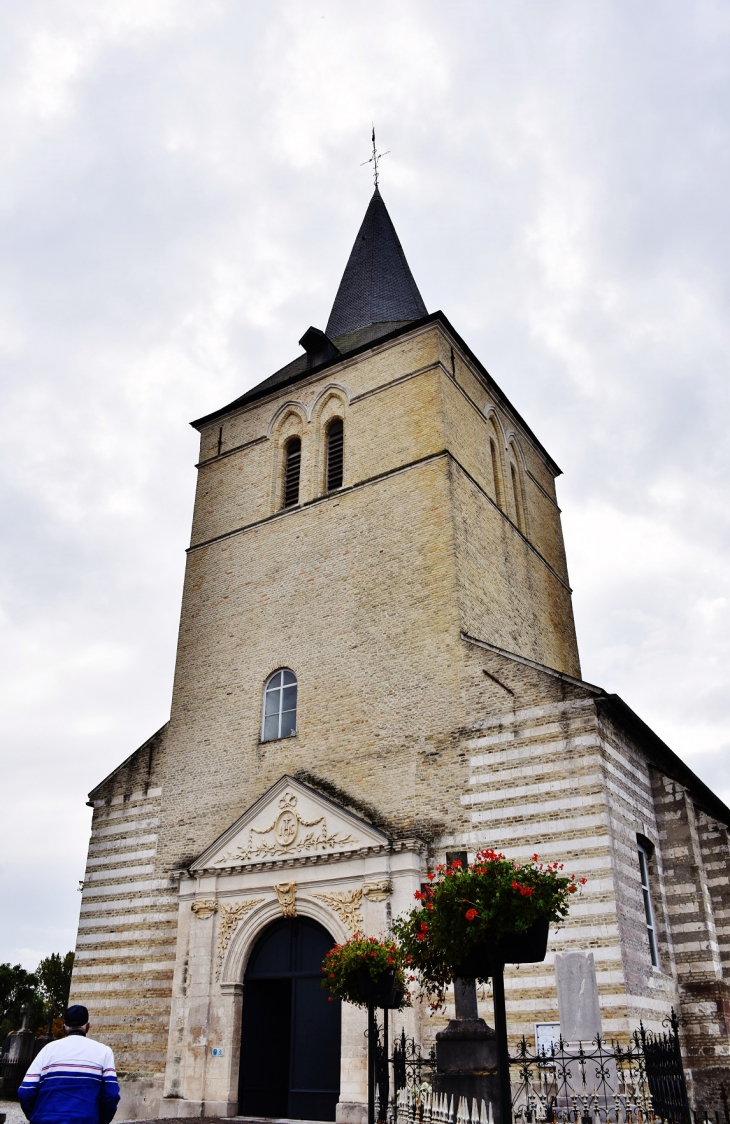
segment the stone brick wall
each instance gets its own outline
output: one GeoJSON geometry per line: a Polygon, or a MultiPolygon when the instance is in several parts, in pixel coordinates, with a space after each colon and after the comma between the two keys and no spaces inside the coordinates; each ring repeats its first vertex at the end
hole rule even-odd
{"type": "MultiPolygon", "coordinates": [[[[124,1116],[155,1116],[166,1053],[176,928],[176,871],[186,867],[285,773],[305,780],[396,838],[415,835],[427,844],[424,862],[434,864],[450,849],[497,847],[510,855],[562,860],[589,879],[565,926],[553,933],[547,962],[509,971],[507,985],[510,1031],[532,1036],[535,1022],[556,1022],[555,953],[588,948],[595,958],[604,1032],[627,1034],[639,1020],[657,1027],[672,1002],[696,1003],[701,1048],[722,1030],[723,970],[728,954],[727,833],[696,815],[684,792],[651,769],[639,747],[596,712],[598,689],[581,682],[552,462],[498,391],[484,380],[438,324],[432,324],[247,405],[203,427],[191,550],[188,554],[170,723],[92,793],[95,808],[73,986],[74,999],[89,1003],[99,1035],[113,1047],[127,1080],[124,1116]],[[300,681],[296,736],[261,743],[262,692],[268,675],[282,665],[293,669],[300,681]],[[636,854],[637,832],[655,843],[654,876],[662,971],[651,971],[636,854]],[[333,416],[344,417],[344,486],[324,495],[324,434],[333,416]],[[294,433],[303,439],[300,505],[281,511],[284,443],[294,433]],[[499,443],[496,480],[489,440],[499,443]],[[698,945],[694,924],[708,934],[698,945]]],[[[441,1020],[426,1020],[423,1034],[433,1035],[441,1020]]]]}

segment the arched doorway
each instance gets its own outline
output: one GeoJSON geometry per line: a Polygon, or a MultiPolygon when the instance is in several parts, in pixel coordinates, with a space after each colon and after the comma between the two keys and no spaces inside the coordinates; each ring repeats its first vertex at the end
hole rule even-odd
{"type": "Polygon", "coordinates": [[[335,1108],[339,1097],[341,1008],[339,1002],[330,1002],[320,986],[322,959],[335,942],[329,933],[313,919],[301,918],[278,920],[265,930],[254,947],[245,972],[239,1088],[239,1111],[240,1115],[326,1121],[335,1119],[335,1108]]]}

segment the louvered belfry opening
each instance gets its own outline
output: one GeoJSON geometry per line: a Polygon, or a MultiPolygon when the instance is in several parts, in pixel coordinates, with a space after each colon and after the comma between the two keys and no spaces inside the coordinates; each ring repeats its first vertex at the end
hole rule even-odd
{"type": "Polygon", "coordinates": [[[327,429],[327,491],[331,491],[341,487],[343,480],[343,464],[344,428],[342,419],[334,418],[327,429]]]}
{"type": "Polygon", "coordinates": [[[299,493],[301,458],[301,441],[299,437],[292,437],[286,445],[285,467],[284,508],[296,505],[299,500],[299,493]]]}

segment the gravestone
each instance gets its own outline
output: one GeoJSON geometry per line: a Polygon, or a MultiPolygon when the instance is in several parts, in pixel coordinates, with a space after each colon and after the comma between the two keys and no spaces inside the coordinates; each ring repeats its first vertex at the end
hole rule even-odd
{"type": "Polygon", "coordinates": [[[601,1020],[598,990],[593,953],[581,951],[571,951],[555,955],[555,965],[561,1033],[564,1042],[572,1045],[582,1041],[588,1044],[601,1032],[601,1020]]]}
{"type": "Polygon", "coordinates": [[[34,1055],[35,1036],[28,1026],[32,1010],[27,1006],[21,1007],[22,1021],[21,1029],[10,1035],[8,1051],[3,1060],[3,1096],[16,1096],[18,1087],[22,1081],[34,1055]]]}

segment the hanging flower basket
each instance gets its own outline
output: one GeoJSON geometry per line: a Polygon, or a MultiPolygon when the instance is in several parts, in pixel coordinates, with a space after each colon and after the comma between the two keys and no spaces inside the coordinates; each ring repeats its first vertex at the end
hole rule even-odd
{"type": "Polygon", "coordinates": [[[444,989],[454,978],[485,979],[494,974],[495,967],[507,963],[529,963],[542,961],[546,953],[549,925],[566,917],[571,897],[586,880],[563,874],[563,864],[539,864],[537,854],[524,863],[506,859],[502,854],[488,850],[477,854],[475,862],[465,868],[457,861],[428,875],[429,885],[414,895],[420,904],[393,923],[392,930],[404,953],[411,968],[417,970],[423,990],[428,994],[437,996],[436,1007],[443,1002],[444,989]]]}
{"type": "Polygon", "coordinates": [[[453,967],[454,977],[469,979],[485,978],[494,974],[495,966],[511,963],[534,963],[543,961],[546,955],[549,932],[549,919],[540,917],[524,931],[511,933],[498,940],[491,940],[486,937],[457,963],[453,967]]]}
{"type": "Polygon", "coordinates": [[[364,1004],[384,1009],[399,1009],[403,1006],[404,992],[404,987],[397,986],[395,969],[381,971],[377,976],[372,976],[367,965],[357,971],[357,988],[364,1004]]]}
{"type": "Polygon", "coordinates": [[[356,934],[353,938],[341,945],[334,946],[324,959],[322,986],[332,997],[363,1007],[371,1005],[381,1008],[400,1009],[411,1005],[404,970],[404,955],[398,946],[391,941],[383,942],[356,934]]]}

